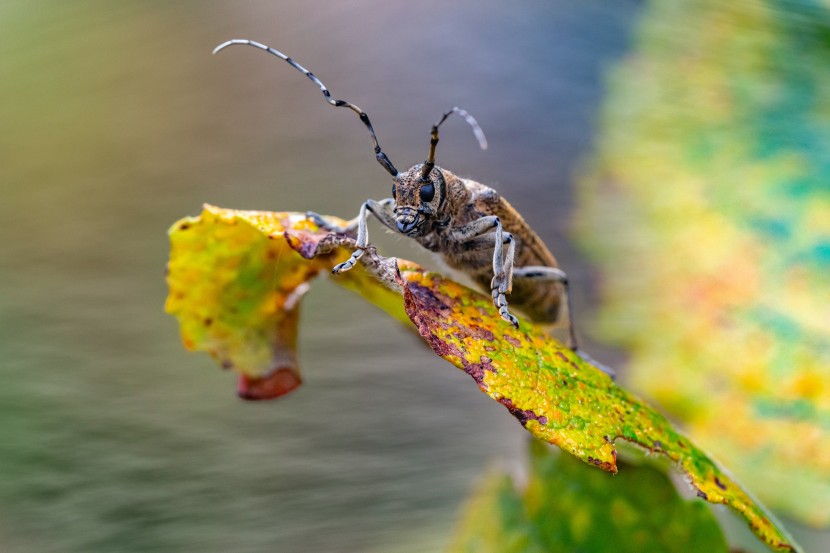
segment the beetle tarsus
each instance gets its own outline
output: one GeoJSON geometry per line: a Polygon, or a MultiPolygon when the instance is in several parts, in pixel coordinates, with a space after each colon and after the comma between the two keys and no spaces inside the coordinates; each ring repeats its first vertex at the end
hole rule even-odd
{"type": "Polygon", "coordinates": [[[511,324],[514,328],[519,329],[519,324],[518,319],[507,310],[506,305],[499,310],[501,318],[511,324]]]}
{"type": "Polygon", "coordinates": [[[352,254],[350,258],[344,262],[337,265],[332,269],[332,274],[339,274],[347,271],[353,268],[357,261],[362,257],[365,252],[365,248],[357,245],[357,248],[352,254]]]}

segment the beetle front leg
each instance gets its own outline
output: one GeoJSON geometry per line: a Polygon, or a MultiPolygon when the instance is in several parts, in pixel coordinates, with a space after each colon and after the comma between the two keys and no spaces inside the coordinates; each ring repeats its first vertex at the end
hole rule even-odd
{"type": "Polygon", "coordinates": [[[392,209],[394,202],[393,198],[388,198],[379,202],[372,200],[367,200],[361,207],[358,217],[348,223],[342,232],[354,231],[355,225],[357,229],[356,248],[348,260],[335,266],[332,271],[335,274],[350,270],[362,256],[368,244],[368,218],[369,214],[373,215],[382,223],[389,228],[394,229],[395,225],[394,213],[392,209]]]}

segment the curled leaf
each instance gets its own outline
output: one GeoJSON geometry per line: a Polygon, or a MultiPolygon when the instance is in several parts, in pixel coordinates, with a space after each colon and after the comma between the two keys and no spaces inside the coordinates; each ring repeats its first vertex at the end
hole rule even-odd
{"type": "MultiPolygon", "coordinates": [[[[332,280],[361,294],[399,320],[412,323],[436,353],[468,373],[482,391],[506,407],[531,434],[609,472],[617,472],[615,439],[626,440],[672,461],[685,474],[700,496],[710,502],[726,504],[743,516],[761,539],[777,550],[795,550],[795,546],[768,514],[707,456],[675,430],[663,416],[615,384],[610,377],[524,319],[519,330],[501,320],[490,298],[409,262],[379,257],[370,247],[356,268],[332,280]]],[[[166,309],[179,318],[186,347],[207,351],[225,367],[234,369],[243,381],[243,398],[277,397],[295,388],[300,382],[295,352],[298,305],[310,278],[350,256],[354,242],[347,235],[326,233],[299,214],[234,211],[207,206],[200,217],[181,220],[171,228],[172,250],[168,278],[170,293],[166,309]]]]}
{"type": "Polygon", "coordinates": [[[169,294],[165,309],[179,319],[183,343],[188,349],[206,351],[225,369],[234,369],[238,374],[238,391],[241,396],[250,399],[281,396],[295,389],[301,383],[296,358],[296,332],[300,300],[308,287],[307,281],[327,265],[322,257],[311,263],[298,259],[281,235],[284,228],[306,224],[302,218],[285,214],[248,213],[244,216],[207,207],[200,217],[190,217],[177,222],[170,232],[172,252],[168,267],[169,294]]]}
{"type": "MultiPolygon", "coordinates": [[[[327,272],[335,265],[347,259],[351,251],[338,246],[344,241],[322,231],[302,214],[226,210],[206,205],[200,216],[183,218],[170,228],[171,252],[167,273],[169,291],[165,310],[179,319],[183,344],[190,350],[207,352],[224,368],[238,372],[238,394],[245,399],[272,399],[291,392],[301,384],[296,352],[297,326],[301,299],[308,289],[308,282],[321,271],[327,272]],[[293,233],[288,241],[286,231],[293,233]]],[[[376,285],[376,279],[361,265],[336,280],[339,284],[356,291],[400,320],[409,322],[400,301],[400,294],[376,285]]],[[[344,224],[342,220],[331,218],[334,224],[344,224]]]]}

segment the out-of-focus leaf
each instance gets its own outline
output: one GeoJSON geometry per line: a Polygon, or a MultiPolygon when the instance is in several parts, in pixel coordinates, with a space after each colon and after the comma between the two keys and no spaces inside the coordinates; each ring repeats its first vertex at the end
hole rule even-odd
{"type": "MultiPolygon", "coordinates": [[[[606,375],[524,319],[519,330],[501,320],[490,298],[408,262],[382,258],[369,248],[360,265],[333,280],[359,292],[400,320],[411,321],[435,352],[469,374],[483,392],[504,405],[533,436],[559,446],[584,461],[610,472],[617,472],[615,442],[618,437],[667,458],[686,474],[699,496],[711,502],[726,504],[743,516],[761,539],[775,549],[794,550],[792,542],[772,519],[701,451],[676,431],[664,417],[622,389],[606,375]]],[[[327,234],[298,214],[236,211],[207,207],[200,217],[183,219],[171,228],[172,249],[168,279],[171,294],[166,308],[180,319],[185,343],[190,349],[208,350],[223,366],[235,369],[247,382],[255,382],[257,394],[244,389],[244,397],[276,397],[300,384],[296,377],[290,388],[270,384],[286,373],[298,374],[294,355],[297,305],[309,278],[349,256],[355,242],[345,235],[327,234]]]]}
{"type": "Polygon", "coordinates": [[[728,547],[718,524],[704,503],[682,499],[667,476],[654,466],[621,463],[619,475],[611,480],[598,471],[589,471],[569,456],[552,452],[537,440],[531,443],[530,473],[527,484],[518,490],[510,477],[496,473],[487,475],[467,506],[449,552],[454,553],[546,553],[554,551],[698,553],[727,553],[728,547]]]}
{"type": "Polygon", "coordinates": [[[617,69],[611,82],[594,169],[583,183],[578,220],[582,242],[604,272],[601,335],[631,351],[629,376],[632,387],[654,398],[687,424],[691,436],[734,470],[735,474],[774,507],[813,525],[830,525],[830,83],[828,38],[830,4],[765,0],[749,3],[691,1],[650,3],[637,36],[634,54],[617,69]]]}

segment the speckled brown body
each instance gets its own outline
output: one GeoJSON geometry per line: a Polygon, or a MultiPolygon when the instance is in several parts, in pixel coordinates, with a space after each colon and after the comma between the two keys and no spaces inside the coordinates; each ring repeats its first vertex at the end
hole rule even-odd
{"type": "MultiPolygon", "coordinates": [[[[493,273],[492,254],[494,245],[492,241],[455,241],[451,235],[453,229],[490,215],[498,216],[505,231],[511,233],[516,241],[514,263],[516,267],[538,266],[557,267],[557,262],[554,256],[516,210],[495,190],[472,180],[460,178],[447,170],[436,168],[432,170],[431,178],[434,183],[443,176],[445,191],[443,204],[437,207],[435,217],[427,220],[422,226],[419,233],[410,235],[426,248],[439,254],[449,266],[470,275],[486,291],[490,290],[493,273]]],[[[512,290],[509,295],[510,305],[518,308],[534,321],[555,323],[560,318],[562,291],[561,285],[552,283],[542,283],[528,279],[514,278],[512,290]]],[[[419,166],[415,166],[407,172],[396,177],[398,188],[397,205],[416,204],[416,194],[421,184],[419,180],[419,166]]]]}

